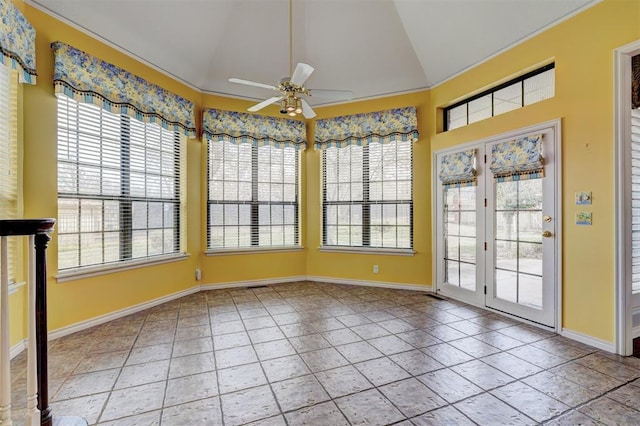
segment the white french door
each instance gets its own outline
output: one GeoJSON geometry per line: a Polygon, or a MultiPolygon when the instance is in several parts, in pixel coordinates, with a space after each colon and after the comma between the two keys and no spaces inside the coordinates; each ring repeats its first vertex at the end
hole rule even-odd
{"type": "MultiPolygon", "coordinates": [[[[556,150],[559,142],[559,121],[498,136],[465,146],[464,150],[474,149],[476,154],[476,185],[447,186],[438,181],[436,188],[436,288],[440,293],[477,306],[483,306],[553,328],[557,327],[558,299],[559,242],[558,238],[559,228],[557,199],[558,193],[556,150]],[[544,176],[528,179],[523,176],[510,181],[499,181],[490,169],[492,148],[496,145],[536,133],[542,136],[544,176]]],[[[454,149],[436,153],[435,168],[439,172],[443,156],[456,153],[454,149]]]]}

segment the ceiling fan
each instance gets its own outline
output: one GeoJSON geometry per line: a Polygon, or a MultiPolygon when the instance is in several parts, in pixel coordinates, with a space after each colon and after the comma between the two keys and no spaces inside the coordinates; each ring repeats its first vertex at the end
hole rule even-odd
{"type": "Polygon", "coordinates": [[[339,100],[351,100],[353,96],[352,91],[342,90],[310,89],[305,87],[304,84],[314,70],[313,66],[303,63],[298,63],[294,71],[293,68],[293,15],[292,11],[293,5],[293,0],[289,0],[290,66],[290,77],[286,77],[280,80],[277,85],[272,85],[236,78],[229,78],[230,82],[268,89],[280,92],[280,96],[274,96],[248,108],[248,111],[255,112],[265,107],[280,101],[280,113],[294,117],[299,114],[303,114],[306,119],[315,118],[316,114],[303,96],[311,96],[339,100]]]}

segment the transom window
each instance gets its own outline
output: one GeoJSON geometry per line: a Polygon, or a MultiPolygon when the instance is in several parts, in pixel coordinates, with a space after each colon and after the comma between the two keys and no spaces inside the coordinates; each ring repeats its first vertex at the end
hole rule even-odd
{"type": "Polygon", "coordinates": [[[498,115],[553,97],[555,89],[555,80],[554,63],[552,63],[511,80],[478,94],[465,99],[443,109],[444,131],[452,130],[488,118],[498,115]]]}
{"type": "Polygon", "coordinates": [[[110,264],[180,253],[182,249],[181,238],[181,179],[184,160],[183,155],[184,136],[177,132],[166,130],[156,124],[144,123],[126,116],[111,113],[91,104],[79,103],[66,96],[58,96],[58,221],[59,267],[61,271],[90,266],[110,264]]]}
{"type": "Polygon", "coordinates": [[[328,147],[322,151],[322,193],[323,225],[323,246],[333,246],[408,249],[413,248],[412,227],[413,210],[412,189],[412,141],[393,140],[386,143],[374,141],[364,145],[351,144],[343,147],[328,147]]]}
{"type": "Polygon", "coordinates": [[[300,151],[292,146],[260,145],[256,142],[242,142],[208,139],[208,194],[207,237],[209,250],[293,247],[300,246],[299,229],[299,173],[300,151]]]}

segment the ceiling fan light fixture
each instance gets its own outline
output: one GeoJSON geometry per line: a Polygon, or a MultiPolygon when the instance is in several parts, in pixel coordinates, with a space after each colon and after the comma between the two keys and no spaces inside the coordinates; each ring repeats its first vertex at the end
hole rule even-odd
{"type": "Polygon", "coordinates": [[[286,97],[286,109],[288,113],[295,112],[296,108],[296,97],[290,94],[286,97]]]}
{"type": "Polygon", "coordinates": [[[299,98],[295,98],[296,100],[296,105],[295,112],[296,114],[300,114],[303,112],[302,103],[300,99],[299,98]]]}

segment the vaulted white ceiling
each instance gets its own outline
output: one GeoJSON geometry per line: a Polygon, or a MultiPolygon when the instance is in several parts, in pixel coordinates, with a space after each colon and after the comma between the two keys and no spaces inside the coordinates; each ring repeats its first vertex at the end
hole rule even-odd
{"type": "MultiPolygon", "coordinates": [[[[306,62],[316,69],[305,86],[312,88],[353,90],[355,100],[432,87],[573,14],[595,4],[600,0],[293,0],[293,62],[306,62]]],[[[289,2],[283,0],[27,0],[28,3],[70,23],[204,92],[260,100],[274,95],[269,90],[229,83],[227,78],[234,77],[272,84],[289,75],[289,2]]],[[[321,104],[327,100],[309,99],[312,106],[321,104]]]]}

